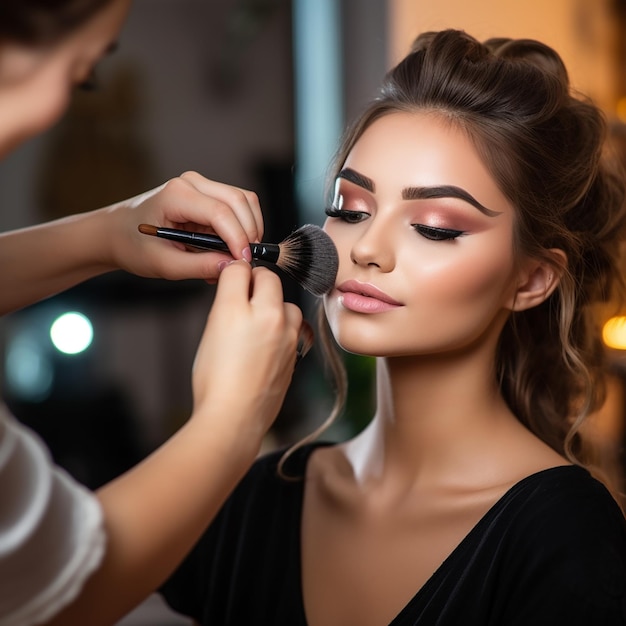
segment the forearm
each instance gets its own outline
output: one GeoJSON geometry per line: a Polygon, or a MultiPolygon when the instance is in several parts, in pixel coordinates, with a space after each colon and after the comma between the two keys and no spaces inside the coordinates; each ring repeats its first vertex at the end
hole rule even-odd
{"type": "Polygon", "coordinates": [[[103,564],[87,583],[78,601],[57,617],[51,624],[69,626],[88,623],[93,626],[112,624],[156,589],[174,569],[199,538],[232,490],[253,462],[260,445],[260,440],[246,438],[234,430],[227,433],[212,432],[209,424],[195,418],[158,450],[135,468],[97,492],[104,510],[108,538],[107,553],[103,564]]]}
{"type": "Polygon", "coordinates": [[[108,256],[107,208],[27,228],[0,234],[0,314],[8,313],[60,292],[94,276],[116,269],[108,256]]]}

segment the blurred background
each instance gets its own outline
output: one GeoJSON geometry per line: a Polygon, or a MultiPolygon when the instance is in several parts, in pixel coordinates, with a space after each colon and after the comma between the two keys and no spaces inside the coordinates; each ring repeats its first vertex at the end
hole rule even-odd
{"type": "MultiPolygon", "coordinates": [[[[0,165],[0,230],[12,229],[95,208],[143,192],[191,168],[207,177],[258,192],[266,218],[266,240],[278,242],[302,222],[323,223],[325,171],[344,125],[373,96],[385,71],[405,54],[417,33],[449,27],[461,28],[478,37],[505,36],[537,38],[555,47],[565,60],[575,87],[591,96],[607,113],[617,149],[626,154],[626,0],[339,0],[135,0],[115,54],[100,65],[95,91],[77,93],[69,114],[49,133],[28,143],[0,165]]],[[[43,434],[57,462],[93,489],[121,473],[156,447],[188,417],[191,408],[190,369],[214,291],[200,280],[170,283],[114,273],[96,279],[0,320],[0,371],[3,393],[15,415],[43,434]]],[[[613,365],[608,402],[588,431],[598,444],[598,462],[623,486],[624,470],[624,319],[611,317],[625,311],[598,310],[598,324],[607,324],[607,350],[613,365]]],[[[288,444],[320,424],[332,405],[332,393],[317,354],[313,353],[299,365],[287,401],[268,440],[268,448],[288,444]]],[[[350,410],[327,436],[341,439],[359,430],[370,419],[372,361],[346,356],[350,374],[350,410]]],[[[121,624],[184,624],[152,600],[121,624]]],[[[309,320],[314,317],[315,301],[283,277],[287,298],[302,305],[309,320]]]]}

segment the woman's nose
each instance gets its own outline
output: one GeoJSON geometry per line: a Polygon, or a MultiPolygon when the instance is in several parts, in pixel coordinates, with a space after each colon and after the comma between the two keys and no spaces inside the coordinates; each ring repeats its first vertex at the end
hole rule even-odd
{"type": "Polygon", "coordinates": [[[392,229],[389,225],[382,222],[377,223],[375,219],[369,218],[367,227],[353,244],[350,255],[351,260],[355,265],[375,267],[384,272],[391,271],[395,264],[395,258],[392,229]]]}

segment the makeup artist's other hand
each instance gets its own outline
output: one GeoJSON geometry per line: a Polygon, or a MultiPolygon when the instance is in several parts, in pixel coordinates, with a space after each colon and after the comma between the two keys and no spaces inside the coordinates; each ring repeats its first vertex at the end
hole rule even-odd
{"type": "Polygon", "coordinates": [[[210,180],[195,172],[187,172],[157,188],[131,199],[113,205],[109,210],[114,222],[114,231],[110,237],[115,266],[140,276],[173,279],[202,278],[212,283],[216,282],[219,275],[218,264],[223,261],[232,259],[228,254],[215,252],[191,253],[179,244],[139,233],[137,228],[140,223],[205,232],[215,233],[226,241],[235,259],[249,258],[249,242],[260,241],[263,234],[263,221],[258,198],[254,192],[210,180]]]}
{"type": "Polygon", "coordinates": [[[251,437],[258,445],[278,414],[293,374],[298,336],[302,321],[302,313],[296,305],[284,302],[280,279],[269,269],[262,267],[252,268],[247,262],[237,261],[225,267],[219,281],[214,302],[196,356],[193,373],[194,416],[206,417],[214,429],[232,429],[251,437]]]}

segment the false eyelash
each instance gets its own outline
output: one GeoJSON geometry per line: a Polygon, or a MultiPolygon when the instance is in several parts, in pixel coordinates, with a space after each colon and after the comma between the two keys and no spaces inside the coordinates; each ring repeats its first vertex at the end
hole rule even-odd
{"type": "Polygon", "coordinates": [[[364,217],[369,215],[362,211],[355,211],[345,210],[339,209],[333,206],[325,207],[325,214],[329,217],[334,218],[338,218],[349,223],[357,223],[361,221],[364,217]]]}
{"type": "Polygon", "coordinates": [[[445,241],[454,240],[466,233],[460,230],[434,227],[420,224],[414,224],[413,226],[420,235],[430,240],[437,241],[445,241]]]}

